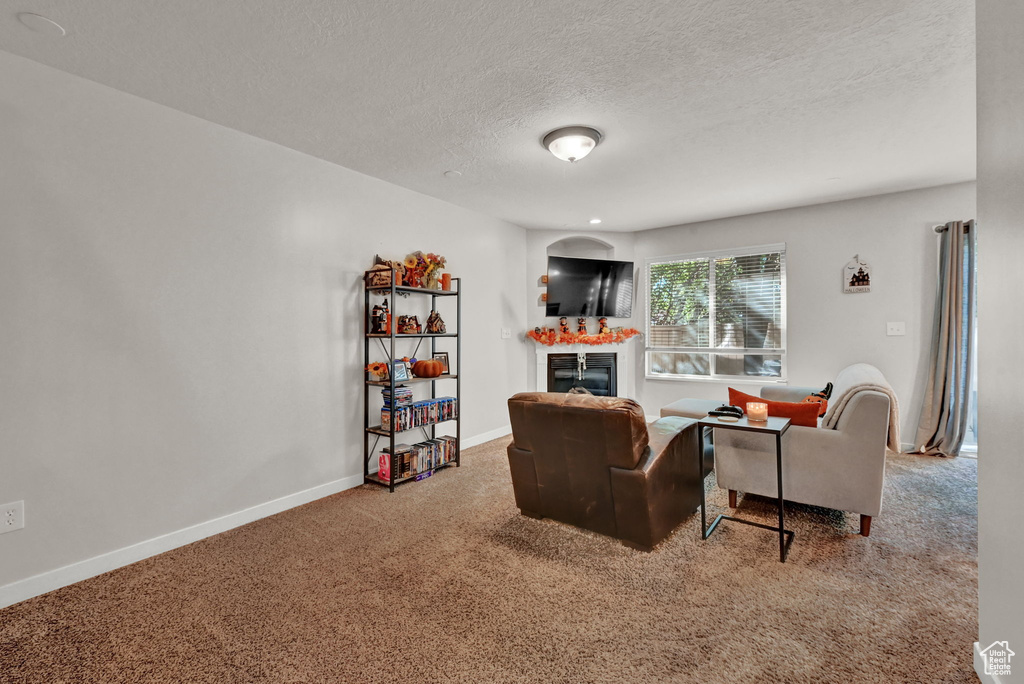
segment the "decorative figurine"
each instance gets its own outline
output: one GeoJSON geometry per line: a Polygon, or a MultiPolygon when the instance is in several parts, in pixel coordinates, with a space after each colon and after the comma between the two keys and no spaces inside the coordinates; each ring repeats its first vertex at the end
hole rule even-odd
{"type": "Polygon", "coordinates": [[[429,334],[446,334],[446,327],[444,322],[439,314],[436,310],[432,310],[426,322],[426,332],[429,334]]]}
{"type": "Polygon", "coordinates": [[[390,325],[391,317],[386,298],[382,305],[376,305],[371,309],[370,332],[372,334],[386,335],[390,333],[390,325]]]}
{"type": "Polygon", "coordinates": [[[569,334],[570,332],[567,321],[567,317],[559,317],[559,332],[562,334],[569,334]]]}
{"type": "Polygon", "coordinates": [[[398,334],[418,334],[422,332],[421,324],[420,326],[417,316],[409,315],[411,316],[400,316],[398,320],[398,334]]]}
{"type": "Polygon", "coordinates": [[[577,320],[578,327],[577,331],[579,335],[588,335],[587,325],[587,321],[586,317],[579,317],[577,320]]]}
{"type": "Polygon", "coordinates": [[[599,333],[602,334],[606,334],[612,332],[608,325],[608,320],[605,316],[598,319],[599,333]]]}
{"type": "Polygon", "coordinates": [[[383,309],[380,305],[374,305],[371,310],[369,332],[371,334],[384,334],[384,327],[385,315],[383,309]]]}
{"type": "Polygon", "coordinates": [[[373,267],[366,273],[366,284],[368,288],[391,287],[392,272],[396,274],[396,285],[402,285],[402,277],[405,270],[402,262],[398,261],[387,261],[382,259],[379,255],[375,255],[373,267]]]}

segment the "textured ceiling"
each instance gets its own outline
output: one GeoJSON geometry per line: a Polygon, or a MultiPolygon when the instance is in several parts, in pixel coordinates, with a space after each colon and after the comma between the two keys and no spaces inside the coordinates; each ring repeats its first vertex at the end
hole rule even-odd
{"type": "Polygon", "coordinates": [[[973,0],[585,0],[493,2],[478,0],[262,0],[0,0],[0,48],[396,184],[529,227],[585,227],[593,215],[605,219],[599,230],[633,230],[968,180],[975,177],[974,8],[973,0]],[[607,138],[590,157],[573,166],[555,159],[541,148],[538,140],[551,128],[580,123],[599,127],[607,138]],[[19,11],[37,12],[62,24],[69,34],[61,39],[33,32],[15,18],[19,11]],[[445,170],[458,170],[462,177],[446,178],[445,170]]]}

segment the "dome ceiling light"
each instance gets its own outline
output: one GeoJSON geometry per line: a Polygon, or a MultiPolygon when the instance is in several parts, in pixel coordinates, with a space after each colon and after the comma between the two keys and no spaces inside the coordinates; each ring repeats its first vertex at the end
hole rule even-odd
{"type": "Polygon", "coordinates": [[[597,129],[587,126],[570,126],[553,130],[544,136],[541,144],[559,159],[573,163],[587,156],[601,141],[603,136],[597,129]]]}

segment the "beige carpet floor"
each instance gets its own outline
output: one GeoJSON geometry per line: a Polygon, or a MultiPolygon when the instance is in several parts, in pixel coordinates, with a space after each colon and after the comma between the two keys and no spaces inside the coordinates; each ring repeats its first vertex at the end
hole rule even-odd
{"type": "MultiPolygon", "coordinates": [[[[786,520],[797,533],[787,564],[777,562],[777,537],[756,528],[727,524],[705,543],[699,539],[699,518],[692,517],[652,554],[635,551],[607,538],[550,521],[522,518],[514,505],[502,439],[466,451],[464,465],[395,492],[364,485],[0,611],[0,681],[5,682],[961,682],[974,681],[971,646],[977,635],[976,461],[903,455],[889,457],[883,514],[867,540],[856,534],[856,517],[794,504],[786,520]]],[[[741,500],[740,514],[770,522],[775,511],[769,499],[741,500]]],[[[710,511],[725,511],[726,497],[708,477],[710,511]]]]}

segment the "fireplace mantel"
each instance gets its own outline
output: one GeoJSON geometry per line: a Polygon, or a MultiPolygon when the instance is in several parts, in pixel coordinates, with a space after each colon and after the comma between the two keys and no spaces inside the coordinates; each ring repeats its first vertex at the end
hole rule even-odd
{"type": "Polygon", "coordinates": [[[632,398],[637,397],[635,388],[636,347],[635,340],[640,338],[632,338],[623,342],[598,345],[578,344],[546,346],[542,344],[535,344],[536,364],[535,387],[536,391],[546,391],[547,386],[548,356],[552,354],[583,353],[617,353],[616,373],[617,395],[632,398]]]}

